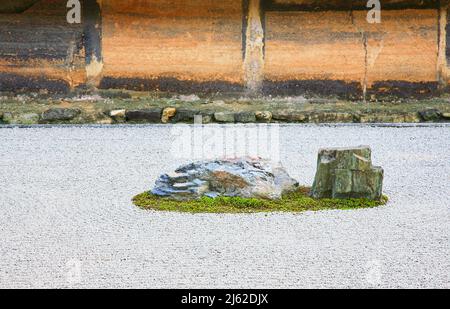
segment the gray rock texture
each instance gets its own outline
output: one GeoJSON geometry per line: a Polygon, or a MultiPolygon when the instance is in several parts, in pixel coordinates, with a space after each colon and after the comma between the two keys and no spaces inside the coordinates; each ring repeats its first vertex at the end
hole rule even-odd
{"type": "Polygon", "coordinates": [[[126,119],[127,121],[136,122],[155,123],[159,123],[161,122],[162,114],[162,108],[151,108],[153,109],[138,110],[134,110],[126,111],[126,119]]]}
{"type": "Polygon", "coordinates": [[[210,123],[212,120],[214,113],[209,111],[203,111],[192,109],[182,108],[178,108],[174,117],[170,119],[172,123],[194,123],[195,120],[196,122],[196,117],[200,117],[203,123],[210,123]]]}
{"type": "Polygon", "coordinates": [[[442,115],[442,114],[439,110],[435,109],[426,109],[424,110],[419,112],[419,114],[423,121],[427,121],[425,122],[432,121],[439,121],[442,115]]]}
{"type": "Polygon", "coordinates": [[[72,120],[76,117],[82,113],[79,109],[61,108],[52,108],[42,113],[41,118],[43,122],[66,121],[72,120]]]}
{"type": "Polygon", "coordinates": [[[235,114],[231,112],[216,112],[215,114],[214,112],[214,117],[217,122],[226,123],[231,123],[235,122],[235,114]]]}
{"type": "Polygon", "coordinates": [[[6,123],[14,125],[16,124],[19,125],[27,125],[38,124],[40,118],[38,114],[34,113],[15,114],[11,113],[5,113],[3,116],[3,121],[6,123]]]}
{"type": "Polygon", "coordinates": [[[176,169],[174,173],[162,175],[156,182],[156,186],[151,192],[156,195],[170,198],[178,200],[189,200],[201,198],[203,196],[214,198],[221,196],[251,198],[281,199],[283,193],[295,190],[298,186],[297,181],[290,177],[280,163],[275,164],[265,160],[245,158],[246,159],[238,159],[207,161],[189,164],[176,169]]]}
{"type": "Polygon", "coordinates": [[[256,116],[254,112],[240,112],[235,114],[235,121],[239,123],[252,123],[256,122],[256,116]]]}
{"type": "Polygon", "coordinates": [[[315,198],[365,198],[373,200],[379,200],[382,196],[382,189],[384,173],[383,168],[372,166],[371,157],[371,149],[367,146],[362,146],[355,148],[328,148],[320,150],[318,160],[317,171],[311,194],[315,198]]]}

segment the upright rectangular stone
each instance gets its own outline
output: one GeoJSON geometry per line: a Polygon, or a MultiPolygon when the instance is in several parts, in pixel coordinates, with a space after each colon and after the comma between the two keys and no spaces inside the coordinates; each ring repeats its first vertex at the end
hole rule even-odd
{"type": "Polygon", "coordinates": [[[319,154],[317,171],[311,194],[315,198],[336,198],[340,199],[355,198],[364,198],[374,200],[379,200],[382,196],[382,189],[384,173],[382,167],[373,167],[371,161],[371,151],[370,147],[364,146],[354,148],[330,148],[321,150],[319,154]]]}

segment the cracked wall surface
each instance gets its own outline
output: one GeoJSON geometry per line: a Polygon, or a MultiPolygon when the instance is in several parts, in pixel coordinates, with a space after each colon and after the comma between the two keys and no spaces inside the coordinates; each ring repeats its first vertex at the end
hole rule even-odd
{"type": "Polygon", "coordinates": [[[318,80],[343,81],[349,83],[355,82],[361,85],[361,92],[365,87],[370,88],[379,81],[399,81],[417,83],[436,82],[438,46],[438,11],[428,10],[396,10],[383,12],[381,24],[369,24],[366,20],[367,13],[363,11],[315,12],[271,12],[266,15],[266,51],[265,78],[272,81],[300,80],[318,80]]]}

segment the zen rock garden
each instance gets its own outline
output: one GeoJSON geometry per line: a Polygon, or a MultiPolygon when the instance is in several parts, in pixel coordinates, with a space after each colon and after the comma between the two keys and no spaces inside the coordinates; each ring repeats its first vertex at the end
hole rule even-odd
{"type": "Polygon", "coordinates": [[[228,159],[198,162],[179,167],[172,173],[161,175],[157,180],[155,186],[150,192],[146,192],[135,197],[133,202],[139,207],[158,210],[189,212],[252,212],[287,211],[297,212],[307,210],[338,209],[345,209],[373,207],[385,204],[388,200],[382,193],[384,171],[381,167],[372,166],[370,147],[361,146],[354,148],[327,148],[319,151],[317,170],[312,188],[300,186],[296,180],[292,178],[281,164],[255,158],[228,159]]]}

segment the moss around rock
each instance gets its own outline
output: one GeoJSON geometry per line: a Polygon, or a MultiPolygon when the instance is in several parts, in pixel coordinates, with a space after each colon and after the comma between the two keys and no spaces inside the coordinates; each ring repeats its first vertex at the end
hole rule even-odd
{"type": "Polygon", "coordinates": [[[170,199],[158,197],[148,192],[137,195],[133,200],[134,204],[139,207],[145,209],[161,211],[166,211],[192,213],[250,213],[273,212],[295,212],[329,210],[335,209],[342,210],[369,208],[378,207],[387,203],[388,198],[384,196],[378,201],[363,199],[315,199],[310,196],[310,189],[304,187],[294,192],[288,193],[278,200],[256,199],[252,199],[235,197],[223,197],[215,198],[204,197],[198,200],[184,201],[177,201],[170,199]]]}

